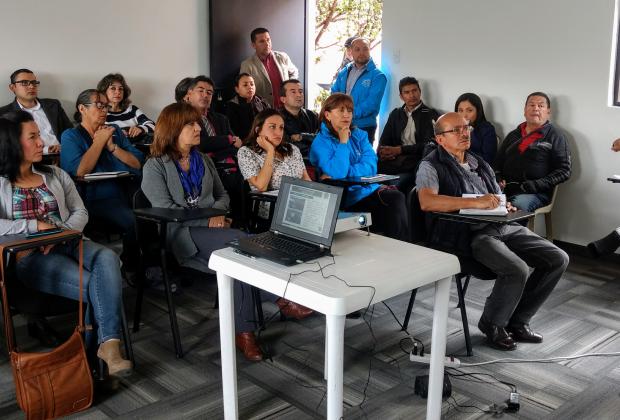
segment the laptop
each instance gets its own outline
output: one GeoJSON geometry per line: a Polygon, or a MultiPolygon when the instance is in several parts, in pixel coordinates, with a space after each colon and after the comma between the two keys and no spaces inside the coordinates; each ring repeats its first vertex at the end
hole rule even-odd
{"type": "Polygon", "coordinates": [[[329,256],[337,219],[339,206],[342,198],[343,189],[335,186],[289,177],[283,177],[280,186],[270,230],[261,234],[239,238],[238,243],[230,243],[233,247],[243,254],[267,259],[283,265],[289,266],[318,258],[325,255],[329,256]]]}

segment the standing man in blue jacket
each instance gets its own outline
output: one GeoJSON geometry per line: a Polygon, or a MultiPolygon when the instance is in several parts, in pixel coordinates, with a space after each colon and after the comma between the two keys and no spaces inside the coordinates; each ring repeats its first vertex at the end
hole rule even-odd
{"type": "Polygon", "coordinates": [[[353,125],[367,132],[369,141],[372,145],[377,127],[376,120],[387,81],[385,74],[377,68],[370,55],[370,42],[364,38],[356,38],[351,44],[353,61],[340,71],[330,93],[346,93],[353,98],[354,106],[353,125]]]}

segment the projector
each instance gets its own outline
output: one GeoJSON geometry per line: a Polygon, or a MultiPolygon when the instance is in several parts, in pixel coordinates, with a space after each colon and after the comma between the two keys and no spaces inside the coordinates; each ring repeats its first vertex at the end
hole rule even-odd
{"type": "Polygon", "coordinates": [[[368,212],[345,212],[341,211],[338,213],[338,217],[335,229],[335,233],[344,232],[350,230],[364,228],[368,227],[372,225],[371,214],[368,212]]]}

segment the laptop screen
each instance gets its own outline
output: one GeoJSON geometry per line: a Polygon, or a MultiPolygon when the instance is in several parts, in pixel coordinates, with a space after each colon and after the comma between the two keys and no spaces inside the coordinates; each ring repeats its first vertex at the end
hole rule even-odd
{"type": "Polygon", "coordinates": [[[305,241],[330,247],[332,242],[340,202],[342,194],[342,188],[314,182],[288,177],[283,177],[281,183],[271,226],[271,231],[276,231],[305,241]]]}

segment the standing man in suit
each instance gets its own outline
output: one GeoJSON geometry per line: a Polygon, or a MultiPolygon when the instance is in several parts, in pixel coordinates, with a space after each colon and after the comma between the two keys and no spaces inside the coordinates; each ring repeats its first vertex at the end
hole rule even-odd
{"type": "Polygon", "coordinates": [[[330,93],[345,93],[353,98],[354,108],[353,125],[365,131],[371,144],[373,143],[377,125],[376,120],[387,81],[385,74],[377,68],[370,55],[370,43],[367,39],[359,37],[353,40],[351,44],[351,53],[354,61],[340,71],[330,93]]]}
{"type": "Polygon", "coordinates": [[[44,143],[43,153],[60,153],[60,137],[63,131],[73,127],[73,125],[67,116],[59,101],[55,99],[48,99],[38,98],[38,88],[40,83],[37,79],[35,74],[30,69],[20,69],[13,72],[10,77],[9,90],[15,94],[15,98],[13,102],[0,108],[0,116],[12,111],[23,110],[28,112],[32,115],[40,130],[40,136],[44,143]]]}
{"type": "Polygon", "coordinates": [[[272,50],[272,45],[270,35],[268,30],[264,28],[256,28],[251,33],[251,44],[256,53],[243,61],[240,67],[240,73],[248,73],[253,77],[255,84],[256,94],[262,98],[274,108],[279,109],[282,105],[279,93],[282,82],[291,79],[298,79],[298,70],[286,53],[272,50]]]}

